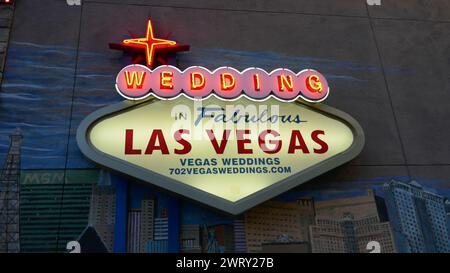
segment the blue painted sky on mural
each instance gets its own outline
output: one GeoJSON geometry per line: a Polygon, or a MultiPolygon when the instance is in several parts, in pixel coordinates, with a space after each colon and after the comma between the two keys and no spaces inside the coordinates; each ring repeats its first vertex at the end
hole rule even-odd
{"type": "MultiPolygon", "coordinates": [[[[9,143],[9,135],[15,127],[21,128],[23,135],[22,158],[22,169],[90,168],[95,166],[87,162],[81,154],[75,142],[75,134],[78,124],[86,115],[99,108],[121,100],[114,90],[114,81],[116,73],[129,62],[129,58],[111,58],[111,55],[92,52],[80,51],[76,82],[74,76],[77,53],[75,48],[59,46],[50,46],[21,42],[12,42],[8,50],[7,66],[0,96],[0,162],[4,161],[9,143]]],[[[181,68],[193,65],[202,65],[211,69],[226,65],[241,69],[251,66],[261,67],[269,71],[278,67],[280,64],[295,71],[313,67],[323,72],[330,81],[362,81],[352,76],[354,71],[368,71],[379,72],[378,68],[368,64],[320,59],[298,56],[291,56],[270,52],[240,51],[216,48],[194,48],[189,52],[180,56],[181,68]],[[341,74],[335,74],[338,70],[341,74]]]]}

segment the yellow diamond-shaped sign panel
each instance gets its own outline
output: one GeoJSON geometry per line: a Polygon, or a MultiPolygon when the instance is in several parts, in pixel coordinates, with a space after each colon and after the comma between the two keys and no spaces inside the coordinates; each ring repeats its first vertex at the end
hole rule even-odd
{"type": "Polygon", "coordinates": [[[236,101],[224,101],[214,98],[199,102],[181,97],[175,100],[150,100],[143,102],[126,102],[102,109],[88,117],[79,128],[77,139],[81,149],[89,158],[107,167],[118,170],[142,180],[228,212],[236,214],[296,186],[353,158],[361,151],[364,141],[362,130],[356,122],[346,114],[324,105],[312,106],[298,102],[288,103],[272,99],[262,102],[256,102],[243,98],[236,101]]]}

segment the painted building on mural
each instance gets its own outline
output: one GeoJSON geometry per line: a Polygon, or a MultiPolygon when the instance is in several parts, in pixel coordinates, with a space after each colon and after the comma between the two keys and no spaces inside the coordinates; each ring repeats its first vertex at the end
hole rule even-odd
{"type": "Polygon", "coordinates": [[[369,242],[374,241],[379,243],[381,248],[381,253],[395,252],[395,246],[389,222],[382,222],[380,215],[383,214],[383,208],[379,208],[374,190],[367,190],[365,194],[350,197],[321,201],[315,203],[316,212],[315,223],[310,226],[311,246],[312,252],[321,253],[333,252],[342,253],[363,253],[368,251],[367,246],[369,242]]]}
{"type": "Polygon", "coordinates": [[[88,225],[90,205],[93,185],[98,182],[98,171],[92,170],[52,171],[37,170],[21,171],[20,194],[20,224],[21,235],[20,242],[22,251],[27,252],[65,252],[67,242],[75,240],[88,225]]]}
{"type": "Polygon", "coordinates": [[[140,252],[143,253],[147,252],[148,245],[149,241],[153,240],[155,232],[155,226],[154,228],[155,220],[155,200],[151,198],[144,198],[141,202],[141,217],[140,240],[140,252]]]}
{"type": "Polygon", "coordinates": [[[389,216],[398,247],[400,252],[450,252],[449,202],[447,198],[434,192],[423,188],[424,187],[415,181],[409,183],[405,183],[394,181],[384,184],[384,190],[389,216]]]}
{"type": "Polygon", "coordinates": [[[274,241],[281,235],[286,235],[290,236],[297,241],[309,241],[309,225],[314,221],[314,204],[312,199],[300,199],[294,202],[270,201],[249,210],[244,215],[246,247],[248,252],[257,252],[261,251],[261,244],[274,241]]]}
{"type": "Polygon", "coordinates": [[[90,206],[89,223],[90,226],[94,227],[96,231],[105,244],[109,251],[113,251],[114,241],[114,230],[116,203],[116,191],[113,185],[95,185],[93,188],[90,206]]]}
{"type": "Polygon", "coordinates": [[[233,222],[234,242],[234,252],[239,253],[243,253],[247,252],[247,243],[246,238],[245,223],[243,219],[235,219],[233,222]]]}
{"type": "Polygon", "coordinates": [[[261,253],[311,253],[310,247],[310,243],[306,241],[296,241],[291,237],[287,235],[280,235],[276,240],[272,242],[262,243],[261,253]]]}
{"type": "Polygon", "coordinates": [[[318,201],[315,202],[315,214],[319,217],[333,219],[338,219],[342,218],[346,214],[350,213],[356,218],[361,218],[374,216],[379,214],[379,210],[377,206],[376,198],[374,190],[366,190],[365,194],[361,194],[354,196],[334,199],[318,201]]]}
{"type": "Polygon", "coordinates": [[[180,235],[180,252],[183,253],[201,253],[202,251],[202,244],[201,246],[202,241],[200,225],[183,225],[181,226],[180,235]]]}
{"type": "Polygon", "coordinates": [[[368,243],[374,241],[380,244],[382,253],[391,253],[395,252],[394,242],[389,222],[381,222],[377,216],[355,219],[353,215],[349,213],[338,219],[316,218],[316,223],[310,227],[311,237],[311,247],[313,253],[364,253],[368,251],[367,247],[368,243]]]}

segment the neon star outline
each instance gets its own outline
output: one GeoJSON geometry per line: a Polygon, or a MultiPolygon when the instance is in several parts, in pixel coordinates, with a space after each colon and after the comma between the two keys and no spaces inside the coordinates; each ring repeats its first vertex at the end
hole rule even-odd
{"type": "Polygon", "coordinates": [[[149,18],[147,25],[146,38],[139,38],[127,39],[123,40],[123,43],[130,46],[134,45],[140,47],[144,47],[146,51],[146,58],[147,64],[150,68],[153,63],[154,53],[155,49],[164,45],[171,46],[176,45],[176,42],[174,41],[164,39],[156,38],[154,36],[152,24],[149,18]]]}

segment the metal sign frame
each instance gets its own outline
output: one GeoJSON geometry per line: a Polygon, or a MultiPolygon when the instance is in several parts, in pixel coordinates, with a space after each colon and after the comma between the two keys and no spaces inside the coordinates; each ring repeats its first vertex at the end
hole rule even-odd
{"type": "Polygon", "coordinates": [[[349,115],[339,110],[323,104],[311,104],[299,100],[291,103],[301,104],[307,107],[311,110],[317,112],[344,123],[350,128],[353,134],[353,142],[348,149],[314,165],[290,176],[254,193],[247,196],[235,202],[232,202],[157,173],[107,154],[100,151],[94,147],[90,141],[89,136],[90,130],[95,124],[103,119],[143,104],[148,104],[160,101],[154,98],[150,98],[142,101],[125,101],[102,108],[90,114],[83,120],[78,128],[76,138],[79,147],[82,153],[88,158],[98,164],[109,169],[120,172],[158,187],[180,195],[233,215],[241,214],[246,210],[283,193],[308,181],[353,159],[362,151],[365,141],[365,136],[361,127],[357,121],[349,115]]]}

